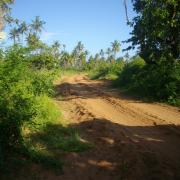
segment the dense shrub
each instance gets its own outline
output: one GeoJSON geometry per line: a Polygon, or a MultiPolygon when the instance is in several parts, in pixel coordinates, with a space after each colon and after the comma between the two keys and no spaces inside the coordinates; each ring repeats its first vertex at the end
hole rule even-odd
{"type": "Polygon", "coordinates": [[[32,68],[32,63],[29,59],[28,49],[17,46],[14,46],[6,51],[1,58],[2,58],[0,65],[0,131],[0,151],[1,163],[8,152],[15,148],[19,147],[22,143],[23,140],[21,131],[23,126],[24,122],[30,121],[34,118],[40,116],[45,117],[45,110],[39,106],[39,98],[46,94],[48,95],[52,93],[52,83],[54,76],[54,74],[47,70],[49,68],[44,67],[44,69],[39,70],[32,68]]]}
{"type": "Polygon", "coordinates": [[[132,86],[132,90],[135,90],[145,95],[145,96],[149,96],[154,98],[158,100],[163,100],[173,104],[178,104],[178,101],[180,93],[180,66],[177,62],[177,64],[170,67],[167,66],[162,64],[160,65],[153,65],[149,66],[147,65],[135,76],[135,80],[132,86]]]}
{"type": "Polygon", "coordinates": [[[131,87],[134,82],[135,76],[135,75],[139,73],[143,68],[145,64],[144,60],[139,57],[137,57],[133,59],[128,63],[126,63],[126,64],[121,72],[120,71],[119,78],[119,85],[124,86],[127,88],[131,87]]]}
{"type": "Polygon", "coordinates": [[[90,74],[91,78],[94,79],[116,79],[119,74],[122,70],[125,64],[123,60],[119,61],[114,62],[116,63],[105,62],[105,61],[99,63],[99,65],[95,68],[97,69],[92,70],[90,74]]]}
{"type": "Polygon", "coordinates": [[[180,65],[178,61],[174,64],[169,65],[161,63],[162,64],[157,64],[149,65],[145,64],[143,60],[138,58],[139,59],[135,58],[135,59],[128,63],[123,70],[119,76],[118,81],[117,79],[116,84],[138,94],[139,94],[158,100],[169,102],[169,103],[179,105],[180,91],[180,65]]]}

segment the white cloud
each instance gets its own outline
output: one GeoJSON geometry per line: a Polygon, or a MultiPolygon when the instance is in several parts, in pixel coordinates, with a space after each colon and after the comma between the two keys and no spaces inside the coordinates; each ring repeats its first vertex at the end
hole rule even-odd
{"type": "Polygon", "coordinates": [[[59,39],[57,38],[65,36],[69,36],[72,34],[68,33],[62,32],[55,33],[57,32],[43,32],[41,36],[41,40],[46,41],[47,41],[55,39],[59,39]]]}
{"type": "Polygon", "coordinates": [[[6,39],[6,33],[4,32],[0,32],[0,40],[2,40],[6,39]]]}
{"type": "Polygon", "coordinates": [[[57,36],[57,33],[49,32],[43,32],[41,36],[41,40],[46,41],[50,40],[55,36],[57,36]]]}

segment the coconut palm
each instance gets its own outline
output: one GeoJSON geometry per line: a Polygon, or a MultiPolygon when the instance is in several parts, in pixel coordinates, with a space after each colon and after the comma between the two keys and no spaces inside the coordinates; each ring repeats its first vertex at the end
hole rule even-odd
{"type": "Polygon", "coordinates": [[[59,64],[65,68],[67,68],[69,64],[70,62],[71,64],[71,57],[68,52],[64,51],[61,58],[61,63],[59,64]]]}
{"type": "Polygon", "coordinates": [[[66,49],[66,45],[64,43],[63,45],[63,51],[67,50],[66,49]]]}
{"type": "Polygon", "coordinates": [[[99,61],[100,57],[100,55],[101,54],[97,53],[95,55],[95,60],[96,62],[99,61]]]}
{"type": "Polygon", "coordinates": [[[45,22],[41,20],[39,16],[37,16],[36,15],[35,20],[32,20],[31,29],[37,36],[39,32],[40,33],[41,33],[44,25],[45,23],[45,22]]]}
{"type": "Polygon", "coordinates": [[[120,44],[116,39],[115,41],[111,43],[112,47],[112,51],[114,56],[115,59],[116,57],[116,52],[117,54],[120,50],[120,44]]]}
{"type": "Polygon", "coordinates": [[[110,57],[112,52],[111,48],[108,48],[106,52],[107,56],[108,56],[107,59],[109,59],[109,57],[110,57]]]}
{"type": "Polygon", "coordinates": [[[78,49],[76,50],[80,53],[79,54],[84,50],[84,46],[81,41],[79,41],[76,48],[78,49]]]}
{"type": "Polygon", "coordinates": [[[29,33],[26,39],[28,46],[33,47],[37,47],[39,44],[39,39],[35,33],[29,33]]]}
{"type": "Polygon", "coordinates": [[[104,56],[105,54],[103,50],[104,49],[101,49],[99,54],[100,54],[102,60],[104,60],[104,56]]]}
{"type": "Polygon", "coordinates": [[[58,49],[59,51],[61,44],[60,45],[59,41],[55,41],[52,46],[52,48],[56,49],[57,50],[58,49]]]}
{"type": "Polygon", "coordinates": [[[55,41],[52,46],[52,51],[55,58],[58,59],[60,56],[60,48],[61,44],[57,41],[55,41]]]}
{"type": "Polygon", "coordinates": [[[22,44],[24,39],[24,34],[28,31],[28,27],[25,21],[24,21],[20,24],[19,29],[19,31],[22,36],[22,44]]]}
{"type": "Polygon", "coordinates": [[[14,43],[15,46],[16,43],[18,39],[19,42],[19,30],[17,28],[13,28],[12,30],[11,28],[9,35],[10,35],[10,39],[12,39],[14,43]]]}
{"type": "Polygon", "coordinates": [[[88,56],[90,52],[87,50],[84,52],[85,56],[88,56]]]}
{"type": "Polygon", "coordinates": [[[10,10],[11,10],[9,6],[11,4],[15,1],[13,0],[0,0],[0,33],[4,28],[5,22],[7,19],[7,17],[11,17],[8,15],[10,14],[10,10]]]}
{"type": "Polygon", "coordinates": [[[127,6],[127,0],[124,0],[124,5],[125,9],[126,19],[127,23],[129,23],[128,11],[127,6]]]}

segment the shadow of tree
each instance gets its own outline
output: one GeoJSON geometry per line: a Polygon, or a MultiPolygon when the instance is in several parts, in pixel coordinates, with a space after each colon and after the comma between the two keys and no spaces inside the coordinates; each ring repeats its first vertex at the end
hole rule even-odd
{"type": "Polygon", "coordinates": [[[30,167],[22,168],[18,173],[14,174],[15,179],[23,179],[25,172],[26,174],[26,179],[57,179],[80,180],[78,179],[89,180],[99,179],[106,180],[133,179],[142,180],[146,179],[148,180],[157,179],[163,180],[180,179],[180,152],[179,154],[180,144],[179,137],[174,134],[168,129],[168,126],[125,126],[114,123],[106,119],[96,119],[92,120],[86,119],[86,120],[77,124],[72,124],[68,127],[63,127],[60,125],[54,125],[50,124],[44,129],[43,133],[32,134],[31,139],[37,144],[46,148],[51,154],[57,158],[63,159],[64,163],[63,174],[59,175],[50,170],[43,170],[45,169],[34,164],[30,167]],[[75,137],[77,132],[79,132],[78,137],[75,137]]]}
{"type": "Polygon", "coordinates": [[[105,98],[109,98],[107,97],[115,98],[119,98],[119,96],[121,96],[121,100],[128,100],[133,102],[136,101],[140,103],[149,102],[155,102],[151,99],[142,99],[142,97],[127,93],[119,91],[117,93],[117,89],[112,87],[112,85],[110,81],[97,81],[99,82],[91,83],[69,83],[65,82],[55,86],[55,90],[56,94],[55,93],[55,98],[59,99],[60,97],[61,101],[63,96],[63,100],[66,101],[78,98],[86,99],[91,98],[100,98],[98,97],[105,98]]]}

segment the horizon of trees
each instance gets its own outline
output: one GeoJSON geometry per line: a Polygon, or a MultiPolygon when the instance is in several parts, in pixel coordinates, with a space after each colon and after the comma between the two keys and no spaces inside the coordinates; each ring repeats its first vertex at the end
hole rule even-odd
{"type": "Polygon", "coordinates": [[[97,53],[94,56],[90,55],[89,51],[85,48],[84,44],[80,41],[77,44],[72,51],[73,52],[69,52],[66,50],[66,46],[65,44],[61,44],[59,41],[55,41],[49,46],[42,41],[41,42],[40,35],[41,33],[44,28],[45,22],[41,20],[39,16],[36,16],[34,20],[32,20],[30,24],[28,24],[24,21],[17,20],[17,19],[11,24],[11,28],[9,32],[9,38],[13,41],[13,45],[21,45],[36,50],[38,49],[42,51],[44,49],[51,49],[51,52],[59,63],[60,66],[64,68],[75,68],[81,70],[85,67],[86,63],[87,63],[93,60],[98,62],[101,61],[105,61],[113,63],[120,57],[117,57],[117,53],[120,52],[121,45],[119,41],[115,40],[110,44],[111,46],[105,50],[102,49],[97,53]]]}

